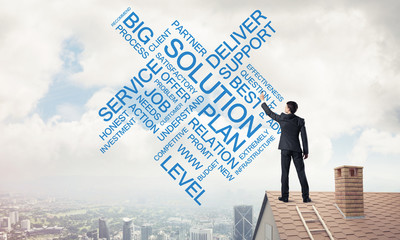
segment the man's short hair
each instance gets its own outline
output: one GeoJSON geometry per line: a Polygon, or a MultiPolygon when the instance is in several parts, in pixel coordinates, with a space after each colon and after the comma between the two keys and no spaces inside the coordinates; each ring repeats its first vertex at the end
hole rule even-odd
{"type": "Polygon", "coordinates": [[[297,111],[298,107],[297,103],[293,101],[288,101],[287,104],[288,108],[289,108],[291,113],[293,114],[297,111]]]}

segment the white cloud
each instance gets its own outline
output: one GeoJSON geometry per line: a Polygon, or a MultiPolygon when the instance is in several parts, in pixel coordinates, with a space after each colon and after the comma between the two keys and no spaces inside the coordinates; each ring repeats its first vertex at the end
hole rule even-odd
{"type": "Polygon", "coordinates": [[[366,164],[369,154],[376,153],[384,155],[390,155],[388,154],[396,155],[400,155],[400,134],[393,134],[388,132],[382,131],[373,128],[364,130],[354,146],[352,151],[349,157],[349,160],[355,163],[362,164],[366,164]]]}
{"type": "Polygon", "coordinates": [[[62,104],[57,107],[57,115],[60,115],[64,121],[72,121],[80,119],[82,112],[81,108],[75,105],[66,103],[67,104],[62,104]]]}
{"type": "MultiPolygon", "coordinates": [[[[30,178],[36,176],[85,174],[100,175],[137,175],[144,179],[164,177],[152,157],[163,144],[154,144],[154,138],[143,129],[133,128],[111,151],[102,156],[98,149],[100,141],[98,134],[106,125],[97,115],[98,109],[146,62],[133,52],[109,24],[128,6],[134,7],[146,23],[161,32],[175,19],[180,20],[210,51],[229,36],[254,9],[260,9],[270,18],[278,33],[259,51],[254,53],[250,61],[288,100],[296,100],[300,106],[298,114],[306,119],[310,145],[310,158],[306,164],[310,180],[318,178],[321,189],[334,178],[324,172],[332,171],[331,161],[333,152],[332,138],[350,134],[357,130],[364,129],[348,160],[357,159],[368,166],[369,153],[399,155],[400,132],[398,94],[400,90],[400,84],[398,80],[399,44],[397,24],[391,24],[390,18],[398,19],[398,14],[385,18],[384,10],[361,2],[357,4],[344,2],[331,7],[329,2],[319,6],[312,1],[295,5],[291,2],[239,1],[139,1],[97,2],[41,1],[33,3],[26,1],[1,3],[0,18],[3,23],[0,33],[0,125],[2,132],[0,139],[0,169],[6,169],[4,177],[11,179],[17,174],[30,178]],[[60,55],[63,41],[74,36],[84,48],[79,60],[83,70],[70,78],[77,86],[100,88],[86,104],[86,113],[82,114],[71,105],[58,106],[58,115],[46,122],[33,112],[39,100],[45,96],[53,77],[62,70],[60,55]]],[[[279,151],[275,149],[276,144],[265,154],[266,160],[258,159],[236,186],[248,186],[254,184],[254,179],[262,181],[271,189],[279,189],[279,151]]],[[[394,7],[386,11],[392,14],[394,7]]]]}
{"type": "Polygon", "coordinates": [[[37,101],[46,91],[51,80],[51,76],[59,70],[61,63],[58,54],[60,36],[56,36],[52,35],[53,26],[48,26],[48,28],[42,28],[43,15],[46,15],[42,9],[32,9],[22,6],[18,8],[14,5],[14,9],[11,3],[7,8],[1,7],[0,14],[9,17],[6,22],[13,27],[5,27],[0,48],[0,64],[2,67],[0,74],[0,83],[2,86],[0,89],[0,121],[6,118],[19,119],[27,115],[34,107],[37,101]],[[36,11],[36,16],[29,14],[29,11],[36,11]]]}

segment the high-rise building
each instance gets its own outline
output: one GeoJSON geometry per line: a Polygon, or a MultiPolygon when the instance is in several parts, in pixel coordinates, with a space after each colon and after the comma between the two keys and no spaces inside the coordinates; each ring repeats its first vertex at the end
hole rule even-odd
{"type": "Polygon", "coordinates": [[[14,212],[10,212],[9,214],[10,224],[15,224],[16,223],[15,218],[14,212]]]}
{"type": "Polygon", "coordinates": [[[185,240],[187,239],[186,235],[187,237],[188,233],[187,229],[182,226],[179,228],[178,239],[176,240],[185,240]]]}
{"type": "Polygon", "coordinates": [[[145,225],[141,226],[141,240],[149,240],[149,238],[152,234],[152,227],[149,225],[145,225]]]}
{"type": "Polygon", "coordinates": [[[196,227],[192,227],[194,228],[190,228],[190,236],[189,240],[212,240],[213,238],[213,234],[212,229],[208,229],[196,227]]]}
{"type": "Polygon", "coordinates": [[[170,237],[168,233],[167,235],[167,233],[163,231],[159,231],[156,235],[156,240],[170,240],[170,237]]]}
{"type": "Polygon", "coordinates": [[[101,218],[99,218],[99,237],[100,239],[104,238],[108,240],[110,240],[109,230],[105,220],[101,218]]]}
{"type": "Polygon", "coordinates": [[[11,225],[10,218],[8,217],[3,217],[3,218],[1,222],[1,229],[2,229],[7,232],[10,232],[11,230],[11,225]]]}
{"type": "Polygon", "coordinates": [[[30,230],[30,220],[24,219],[26,220],[22,220],[21,223],[21,228],[24,230],[30,230]]]}
{"type": "Polygon", "coordinates": [[[253,219],[252,212],[252,206],[246,205],[242,205],[238,206],[234,206],[234,227],[233,240],[252,240],[253,232],[252,217],[253,219]]]}
{"type": "Polygon", "coordinates": [[[19,222],[19,215],[18,211],[13,211],[9,213],[10,222],[11,224],[15,224],[19,222]]]}
{"type": "Polygon", "coordinates": [[[0,232],[0,240],[7,240],[7,234],[4,232],[0,232]]]}
{"type": "Polygon", "coordinates": [[[123,218],[123,240],[133,240],[132,236],[133,234],[133,226],[132,219],[128,218],[123,218]]]}

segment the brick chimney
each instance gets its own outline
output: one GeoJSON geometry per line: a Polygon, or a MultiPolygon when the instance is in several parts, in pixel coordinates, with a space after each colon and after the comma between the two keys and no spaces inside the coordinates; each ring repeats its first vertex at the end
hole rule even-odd
{"type": "Polygon", "coordinates": [[[346,218],[353,218],[364,217],[363,188],[363,167],[357,166],[341,166],[334,169],[335,173],[335,197],[336,203],[339,208],[346,218]]]}

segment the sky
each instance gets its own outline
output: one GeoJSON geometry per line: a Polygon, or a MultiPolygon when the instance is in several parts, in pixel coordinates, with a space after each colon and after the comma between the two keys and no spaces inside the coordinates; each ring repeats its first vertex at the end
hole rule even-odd
{"type": "MultiPolygon", "coordinates": [[[[167,177],[153,160],[154,155],[163,144],[154,143],[154,138],[139,126],[135,126],[116,147],[106,154],[99,153],[99,132],[105,126],[97,114],[99,108],[145,63],[120,39],[110,24],[129,6],[159,33],[177,18],[211,51],[229,36],[254,10],[259,9],[271,20],[276,32],[270,42],[252,56],[251,62],[287,100],[294,100],[299,104],[298,115],[305,119],[309,142],[310,154],[305,164],[312,197],[312,191],[334,191],[334,168],[343,165],[364,166],[364,192],[400,192],[400,181],[398,174],[400,167],[400,74],[400,31],[398,27],[400,3],[396,1],[337,1],[333,2],[309,1],[185,1],[181,0],[161,1],[10,1],[0,0],[0,136],[0,191],[39,192],[49,194],[71,194],[98,197],[105,195],[138,198],[146,202],[150,197],[162,201],[188,198],[167,177]]],[[[275,142],[236,182],[228,183],[210,175],[207,205],[233,204],[262,201],[264,190],[280,190],[280,153],[275,142]]],[[[290,176],[290,190],[301,190],[293,164],[290,176]]],[[[281,104],[277,112],[284,111],[281,104]]]]}

